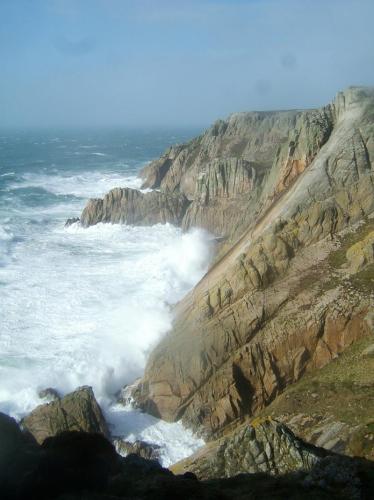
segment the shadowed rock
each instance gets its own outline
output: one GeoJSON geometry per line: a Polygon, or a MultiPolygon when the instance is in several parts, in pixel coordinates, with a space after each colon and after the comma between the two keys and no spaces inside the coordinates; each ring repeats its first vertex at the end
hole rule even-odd
{"type": "MultiPolygon", "coordinates": [[[[186,500],[199,499],[220,500],[277,499],[284,498],[295,500],[302,498],[306,500],[349,500],[353,499],[370,500],[374,478],[372,465],[365,461],[328,455],[318,460],[314,465],[307,461],[307,470],[280,476],[264,474],[236,474],[244,469],[248,452],[245,445],[261,444],[260,433],[269,431],[266,426],[257,432],[255,442],[243,435],[244,441],[237,449],[237,457],[234,450],[230,451],[225,459],[227,464],[232,463],[234,477],[199,481],[194,473],[186,472],[181,475],[175,475],[169,470],[162,468],[158,462],[144,459],[133,454],[123,458],[116,454],[114,447],[102,435],[77,432],[64,432],[57,436],[49,438],[40,446],[35,444],[32,451],[26,442],[20,443],[19,438],[22,433],[16,430],[13,422],[0,415],[0,440],[3,444],[2,422],[6,425],[5,435],[11,427],[11,440],[15,438],[15,443],[3,453],[7,465],[5,476],[4,469],[0,469],[0,490],[2,500],[49,500],[53,499],[68,500],[114,500],[118,499],[157,500],[186,500]],[[234,463],[240,467],[234,471],[234,463]]],[[[293,438],[289,437],[287,429],[283,428],[285,449],[289,451],[288,462],[291,468],[295,449],[293,438]]],[[[308,446],[300,441],[295,456],[300,457],[308,446]]],[[[273,433],[269,432],[266,443],[272,445],[273,433]]]]}

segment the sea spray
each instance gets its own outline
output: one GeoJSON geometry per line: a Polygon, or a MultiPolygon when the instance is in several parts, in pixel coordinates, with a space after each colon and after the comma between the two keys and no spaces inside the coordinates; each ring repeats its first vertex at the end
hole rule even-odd
{"type": "MultiPolygon", "coordinates": [[[[0,312],[1,321],[0,342],[0,410],[20,418],[42,402],[38,396],[39,389],[52,386],[64,394],[83,384],[93,385],[96,397],[102,405],[114,432],[122,431],[126,421],[126,437],[136,436],[137,422],[149,418],[147,428],[157,443],[172,443],[180,458],[202,443],[177,424],[165,424],[131,409],[113,406],[114,395],[120,387],[141,375],[149,352],[171,325],[171,308],[206,272],[211,255],[212,237],[203,231],[184,232],[170,225],[139,227],[103,224],[84,229],[78,223],[64,229],[66,217],[78,216],[88,198],[102,196],[110,189],[117,186],[140,187],[141,181],[134,174],[146,159],[138,160],[130,155],[123,157],[123,145],[117,137],[115,147],[96,137],[92,143],[96,149],[79,147],[91,145],[88,139],[80,143],[76,138],[33,140],[26,135],[20,138],[2,137],[0,153],[0,312]],[[107,156],[90,155],[92,151],[105,152],[107,156]],[[118,417],[122,412],[123,419],[119,429],[118,417]]],[[[177,456],[164,446],[162,454],[165,465],[177,456]]],[[[150,435],[140,432],[138,438],[150,439],[150,435]]]]}
{"type": "Polygon", "coordinates": [[[13,397],[15,389],[20,394],[33,387],[37,390],[47,385],[55,387],[64,393],[82,384],[92,385],[98,398],[110,397],[125,383],[129,382],[142,373],[148,352],[170,327],[170,305],[181,298],[205,272],[209,261],[210,236],[206,232],[196,230],[186,234],[171,225],[157,225],[149,228],[101,224],[85,229],[76,224],[66,229],[59,227],[43,234],[38,233],[13,252],[14,260],[1,272],[10,282],[3,292],[2,308],[5,313],[0,347],[3,402],[7,384],[11,382],[12,390],[9,396],[13,402],[12,413],[20,414],[31,409],[13,397]]]}

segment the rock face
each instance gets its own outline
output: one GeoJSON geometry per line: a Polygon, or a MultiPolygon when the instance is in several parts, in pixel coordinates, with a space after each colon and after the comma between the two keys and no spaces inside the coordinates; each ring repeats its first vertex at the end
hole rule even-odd
{"type": "Polygon", "coordinates": [[[158,223],[171,223],[179,226],[188,206],[188,201],[183,194],[172,194],[155,191],[147,193],[143,193],[134,189],[124,188],[115,188],[105,195],[103,199],[91,199],[83,211],[80,220],[81,224],[86,227],[102,222],[117,223],[122,223],[140,225],[150,225],[158,223]]]}
{"type": "Polygon", "coordinates": [[[340,454],[363,457],[370,460],[374,460],[374,428],[373,424],[374,406],[374,350],[373,338],[369,336],[356,342],[349,347],[337,358],[322,368],[305,375],[296,383],[285,388],[282,394],[278,397],[259,414],[263,417],[267,415],[285,424],[298,436],[307,442],[340,454]]]}
{"type": "Polygon", "coordinates": [[[319,110],[301,111],[235,113],[226,120],[219,120],[203,134],[187,144],[172,147],[158,160],[145,167],[141,174],[144,180],[143,187],[156,188],[166,192],[182,192],[192,202],[182,222],[184,229],[194,226],[206,228],[217,235],[229,237],[233,241],[282,192],[308,167],[328,139],[333,129],[336,118],[335,107],[331,105],[319,110]]]}
{"type": "Polygon", "coordinates": [[[108,431],[106,423],[100,408],[96,401],[91,387],[82,387],[62,398],[43,405],[39,406],[23,419],[21,423],[23,428],[30,432],[39,443],[43,443],[45,439],[58,434],[64,431],[82,431],[94,433],[100,433],[106,436],[108,435],[108,431]]]}
{"type": "Polygon", "coordinates": [[[338,96],[333,103],[319,110],[270,113],[250,113],[238,114],[217,123],[204,134],[186,145],[173,148],[143,171],[145,184],[169,193],[183,192],[191,201],[182,223],[186,228],[196,224],[227,234],[227,244],[222,247],[219,259],[192,292],[177,305],[173,329],[151,353],[143,378],[133,393],[139,407],[168,420],[182,419],[189,426],[209,436],[216,435],[245,416],[255,415],[268,405],[288,386],[310,372],[326,365],[357,340],[373,333],[373,271],[370,234],[374,229],[374,89],[351,88],[338,96]],[[232,171],[240,178],[240,188],[231,175],[232,171]],[[351,255],[362,255],[358,259],[351,259],[351,255]],[[358,243],[355,251],[347,250],[358,243]]]}
{"type": "Polygon", "coordinates": [[[363,240],[353,245],[347,250],[346,257],[351,267],[355,272],[360,271],[370,264],[374,263],[374,231],[371,231],[363,240]]]}
{"type": "Polygon", "coordinates": [[[231,477],[241,473],[255,473],[264,472],[277,475],[299,470],[308,471],[312,470],[319,461],[328,454],[324,449],[311,446],[299,439],[285,426],[270,419],[260,419],[238,429],[227,437],[223,437],[217,441],[213,441],[190,457],[172,467],[172,470],[179,473],[189,471],[193,472],[201,479],[207,479],[223,477],[231,477]]]}

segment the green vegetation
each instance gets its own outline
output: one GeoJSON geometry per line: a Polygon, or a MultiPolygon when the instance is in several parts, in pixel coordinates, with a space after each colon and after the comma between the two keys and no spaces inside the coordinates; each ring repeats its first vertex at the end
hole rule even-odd
{"type": "Polygon", "coordinates": [[[339,237],[340,246],[338,250],[332,252],[329,256],[329,264],[334,268],[339,268],[347,262],[346,257],[346,253],[349,248],[353,245],[367,236],[370,232],[374,230],[374,221],[372,220],[366,219],[364,224],[359,227],[356,231],[347,233],[343,236],[339,237]]]}
{"type": "Polygon", "coordinates": [[[298,382],[290,386],[270,405],[261,414],[275,417],[290,414],[303,414],[309,416],[331,417],[335,421],[343,422],[352,427],[357,426],[357,431],[353,435],[349,445],[352,454],[374,459],[374,356],[365,355],[364,350],[374,344],[374,337],[370,336],[356,342],[348,348],[337,358],[321,369],[308,373],[298,382]]]}

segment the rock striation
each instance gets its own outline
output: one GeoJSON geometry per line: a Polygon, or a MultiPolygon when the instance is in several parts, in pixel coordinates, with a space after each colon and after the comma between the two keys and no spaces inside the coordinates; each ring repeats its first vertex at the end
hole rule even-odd
{"type": "Polygon", "coordinates": [[[374,332],[374,272],[373,249],[374,213],[374,88],[350,87],[321,109],[266,112],[237,113],[218,121],[202,134],[188,143],[171,147],[160,158],[146,166],[141,173],[143,188],[156,190],[148,193],[116,188],[100,200],[91,200],[83,212],[80,222],[86,226],[100,222],[125,222],[131,224],[175,223],[187,230],[196,226],[205,228],[221,238],[217,258],[210,270],[198,284],[175,308],[175,318],[172,330],[151,353],[143,376],[133,391],[134,402],[142,409],[170,421],[182,419],[186,425],[211,438],[215,438],[264,410],[290,386],[310,373],[319,370],[341,356],[346,349],[374,332]]]}
{"type": "Polygon", "coordinates": [[[209,436],[217,435],[246,416],[255,415],[272,402],[285,388],[313,370],[319,369],[332,361],[357,340],[373,333],[372,313],[374,306],[370,234],[373,229],[374,205],[374,89],[351,88],[341,94],[329,105],[320,110],[237,114],[217,123],[201,136],[186,145],[172,149],[142,172],[146,184],[166,192],[182,192],[191,202],[181,224],[186,228],[196,224],[228,235],[218,259],[194,290],[176,306],[173,329],[152,352],[143,377],[133,394],[137,404],[143,409],[168,420],[182,419],[189,426],[209,436]],[[242,192],[228,173],[233,171],[241,178],[242,192]],[[351,264],[353,254],[361,255],[351,264]],[[347,249],[358,244],[354,251],[347,249]]]}
{"type": "Polygon", "coordinates": [[[276,475],[285,474],[296,470],[311,471],[319,461],[329,455],[324,449],[310,446],[298,438],[285,426],[268,418],[255,420],[249,425],[245,425],[227,436],[212,442],[183,461],[173,465],[172,470],[179,473],[189,471],[193,472],[201,479],[231,477],[241,473],[257,473],[264,472],[276,475]]]}
{"type": "Polygon", "coordinates": [[[84,386],[60,399],[56,399],[49,403],[41,405],[36,408],[21,421],[22,428],[26,430],[35,438],[38,443],[43,443],[45,439],[56,435],[65,431],[82,431],[94,433],[99,433],[105,436],[109,435],[108,428],[101,410],[95,398],[91,387],[84,386]]]}

